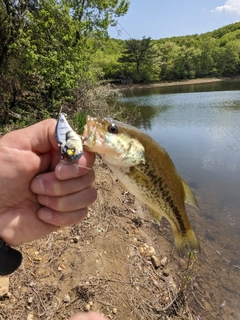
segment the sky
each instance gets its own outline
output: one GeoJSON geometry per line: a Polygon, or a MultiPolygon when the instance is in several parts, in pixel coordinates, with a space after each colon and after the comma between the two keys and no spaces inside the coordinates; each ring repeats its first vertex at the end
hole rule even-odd
{"type": "Polygon", "coordinates": [[[125,16],[118,18],[118,23],[116,27],[109,28],[109,33],[110,37],[125,40],[131,38],[138,39],[142,39],[143,36],[155,39],[204,33],[215,30],[226,25],[240,21],[240,0],[130,0],[130,6],[129,10],[125,16]]]}

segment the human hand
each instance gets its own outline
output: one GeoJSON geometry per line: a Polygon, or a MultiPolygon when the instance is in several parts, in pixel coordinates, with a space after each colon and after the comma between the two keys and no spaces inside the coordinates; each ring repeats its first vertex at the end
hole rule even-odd
{"type": "Polygon", "coordinates": [[[106,318],[99,314],[95,312],[88,312],[90,313],[85,313],[77,314],[70,318],[69,320],[106,320],[106,318]]]}
{"type": "Polygon", "coordinates": [[[0,238],[10,245],[17,245],[40,238],[62,227],[73,224],[78,223],[83,220],[87,213],[87,207],[95,201],[97,196],[96,191],[92,185],[94,178],[94,171],[83,167],[92,168],[95,159],[94,154],[85,152],[75,165],[65,162],[59,162],[58,148],[55,136],[56,119],[49,119],[40,122],[27,128],[21,129],[7,134],[0,139],[0,179],[1,183],[0,194],[0,238]]]}

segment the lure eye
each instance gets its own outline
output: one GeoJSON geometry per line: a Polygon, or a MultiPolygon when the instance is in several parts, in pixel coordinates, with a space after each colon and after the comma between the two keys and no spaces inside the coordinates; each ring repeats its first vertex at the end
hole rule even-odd
{"type": "Polygon", "coordinates": [[[74,155],[75,151],[75,150],[76,149],[72,148],[67,150],[67,154],[71,157],[74,155]]]}
{"type": "Polygon", "coordinates": [[[118,133],[118,128],[116,124],[112,124],[108,126],[108,130],[109,132],[114,134],[118,133]]]}

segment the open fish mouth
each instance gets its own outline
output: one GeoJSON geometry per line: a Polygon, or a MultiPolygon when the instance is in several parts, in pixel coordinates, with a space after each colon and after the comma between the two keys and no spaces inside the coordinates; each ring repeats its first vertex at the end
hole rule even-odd
{"type": "Polygon", "coordinates": [[[101,123],[102,119],[95,118],[88,116],[87,115],[86,123],[83,134],[83,141],[84,145],[86,148],[87,149],[88,147],[91,148],[95,146],[100,146],[104,145],[105,141],[105,135],[103,131],[101,129],[101,123]]]}

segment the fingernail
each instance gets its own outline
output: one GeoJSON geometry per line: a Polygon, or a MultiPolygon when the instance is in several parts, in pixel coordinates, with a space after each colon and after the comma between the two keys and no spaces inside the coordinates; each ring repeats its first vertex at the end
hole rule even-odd
{"type": "Polygon", "coordinates": [[[41,220],[45,222],[52,222],[53,215],[52,214],[52,210],[48,208],[43,208],[39,211],[38,215],[40,219],[41,220]]]}
{"type": "Polygon", "coordinates": [[[58,164],[57,171],[57,177],[60,179],[70,179],[70,178],[78,176],[79,167],[75,164],[66,162],[61,162],[58,164]]]}

